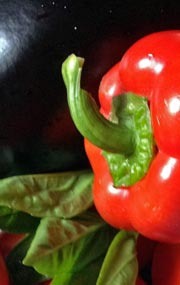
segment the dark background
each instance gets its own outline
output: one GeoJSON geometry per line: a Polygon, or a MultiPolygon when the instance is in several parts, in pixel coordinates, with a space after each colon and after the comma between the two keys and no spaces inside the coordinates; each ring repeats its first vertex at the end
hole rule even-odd
{"type": "Polygon", "coordinates": [[[19,174],[80,169],[89,166],[83,147],[83,139],[76,130],[70,117],[67,105],[65,88],[61,76],[61,64],[71,52],[86,58],[82,82],[83,87],[87,89],[97,98],[98,85],[102,76],[122,55],[129,46],[139,38],[151,32],[169,29],[180,29],[180,3],[173,1],[99,1],[89,0],[69,1],[59,0],[51,1],[30,0],[16,1],[0,0],[0,177],[4,177],[19,174]]]}

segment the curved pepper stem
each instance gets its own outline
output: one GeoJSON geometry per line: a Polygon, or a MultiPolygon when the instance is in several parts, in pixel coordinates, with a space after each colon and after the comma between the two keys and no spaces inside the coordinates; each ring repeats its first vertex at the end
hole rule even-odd
{"type": "Polygon", "coordinates": [[[135,143],[135,136],[134,131],[125,124],[120,122],[116,124],[106,119],[99,111],[99,109],[95,101],[90,94],[80,88],[80,83],[82,70],[84,59],[77,57],[73,54],[65,60],[62,66],[62,73],[65,85],[66,85],[68,99],[68,103],[71,115],[73,121],[80,133],[92,143],[100,148],[109,152],[120,153],[127,155],[134,153],[135,143]]]}

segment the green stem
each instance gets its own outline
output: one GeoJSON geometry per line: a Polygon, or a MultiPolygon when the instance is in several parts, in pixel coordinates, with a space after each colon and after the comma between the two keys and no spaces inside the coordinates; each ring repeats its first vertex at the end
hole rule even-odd
{"type": "Polygon", "coordinates": [[[62,73],[65,85],[66,85],[68,99],[68,103],[72,119],[77,128],[82,135],[95,145],[106,151],[125,154],[127,155],[133,153],[135,145],[135,137],[134,131],[129,128],[124,124],[120,123],[114,123],[106,119],[99,111],[99,109],[95,101],[90,94],[80,88],[80,84],[82,68],[84,61],[82,58],[77,57],[72,53],[65,61],[62,66],[62,73]]]}

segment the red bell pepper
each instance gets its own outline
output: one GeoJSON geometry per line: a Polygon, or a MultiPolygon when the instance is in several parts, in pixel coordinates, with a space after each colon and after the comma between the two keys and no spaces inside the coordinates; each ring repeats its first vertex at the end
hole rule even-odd
{"type": "Polygon", "coordinates": [[[121,59],[102,79],[99,90],[100,109],[90,94],[80,88],[81,73],[84,60],[71,54],[62,65],[62,72],[68,95],[68,102],[72,118],[77,128],[85,138],[85,149],[94,173],[94,179],[93,192],[95,205],[99,213],[108,223],[117,228],[137,231],[148,238],[166,242],[175,243],[180,242],[180,150],[179,146],[180,138],[180,82],[179,78],[180,64],[179,56],[180,52],[180,30],[157,32],[141,39],[130,48],[121,59]]]}
{"type": "Polygon", "coordinates": [[[136,285],[146,285],[146,283],[139,277],[138,276],[136,283],[136,285]]]}
{"type": "Polygon", "coordinates": [[[176,285],[180,284],[180,269],[179,271],[180,265],[180,244],[174,244],[158,243],[156,247],[155,248],[153,260],[152,265],[152,284],[155,285],[176,285]]]}
{"type": "Polygon", "coordinates": [[[6,258],[11,251],[25,236],[25,234],[5,232],[0,230],[0,250],[2,254],[3,258],[6,258]]]}
{"type": "Polygon", "coordinates": [[[5,261],[0,251],[0,279],[1,283],[0,284],[3,285],[9,285],[10,283],[10,281],[7,268],[6,267],[5,261]]]}

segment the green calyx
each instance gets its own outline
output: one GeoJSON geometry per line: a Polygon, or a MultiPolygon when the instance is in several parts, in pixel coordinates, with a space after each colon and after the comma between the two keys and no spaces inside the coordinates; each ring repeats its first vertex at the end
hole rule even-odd
{"type": "Polygon", "coordinates": [[[143,177],[147,173],[152,160],[154,156],[154,151],[155,147],[151,123],[150,113],[148,103],[146,99],[140,96],[138,96],[132,93],[127,93],[127,94],[116,97],[113,100],[113,112],[118,120],[131,124],[131,128],[134,130],[136,137],[135,136],[136,145],[133,154],[128,156],[121,154],[115,154],[108,152],[104,151],[103,154],[106,159],[108,163],[115,187],[122,186],[131,186],[143,177]],[[119,103],[124,100],[124,105],[119,103]],[[125,97],[123,100],[123,96],[125,97]]]}
{"type": "Polygon", "coordinates": [[[82,58],[77,57],[72,53],[65,61],[62,66],[62,74],[67,91],[69,109],[74,123],[81,134],[95,145],[106,151],[114,153],[120,153],[128,155],[134,152],[135,144],[135,135],[134,130],[130,129],[126,124],[122,123],[114,123],[110,121],[105,118],[100,114],[99,109],[95,101],[89,93],[82,89],[80,87],[81,74],[84,61],[82,58]]]}
{"type": "Polygon", "coordinates": [[[108,120],[100,114],[99,109],[95,101],[89,93],[82,89],[81,90],[80,84],[82,69],[84,63],[84,59],[77,57],[72,53],[64,62],[62,66],[62,74],[67,91],[68,103],[72,119],[80,133],[92,143],[103,150],[103,154],[108,163],[115,187],[126,186],[132,185],[143,177],[147,172],[154,155],[154,143],[151,125],[150,113],[147,100],[144,98],[131,93],[122,94],[113,98],[113,107],[110,118],[108,120]]]}

